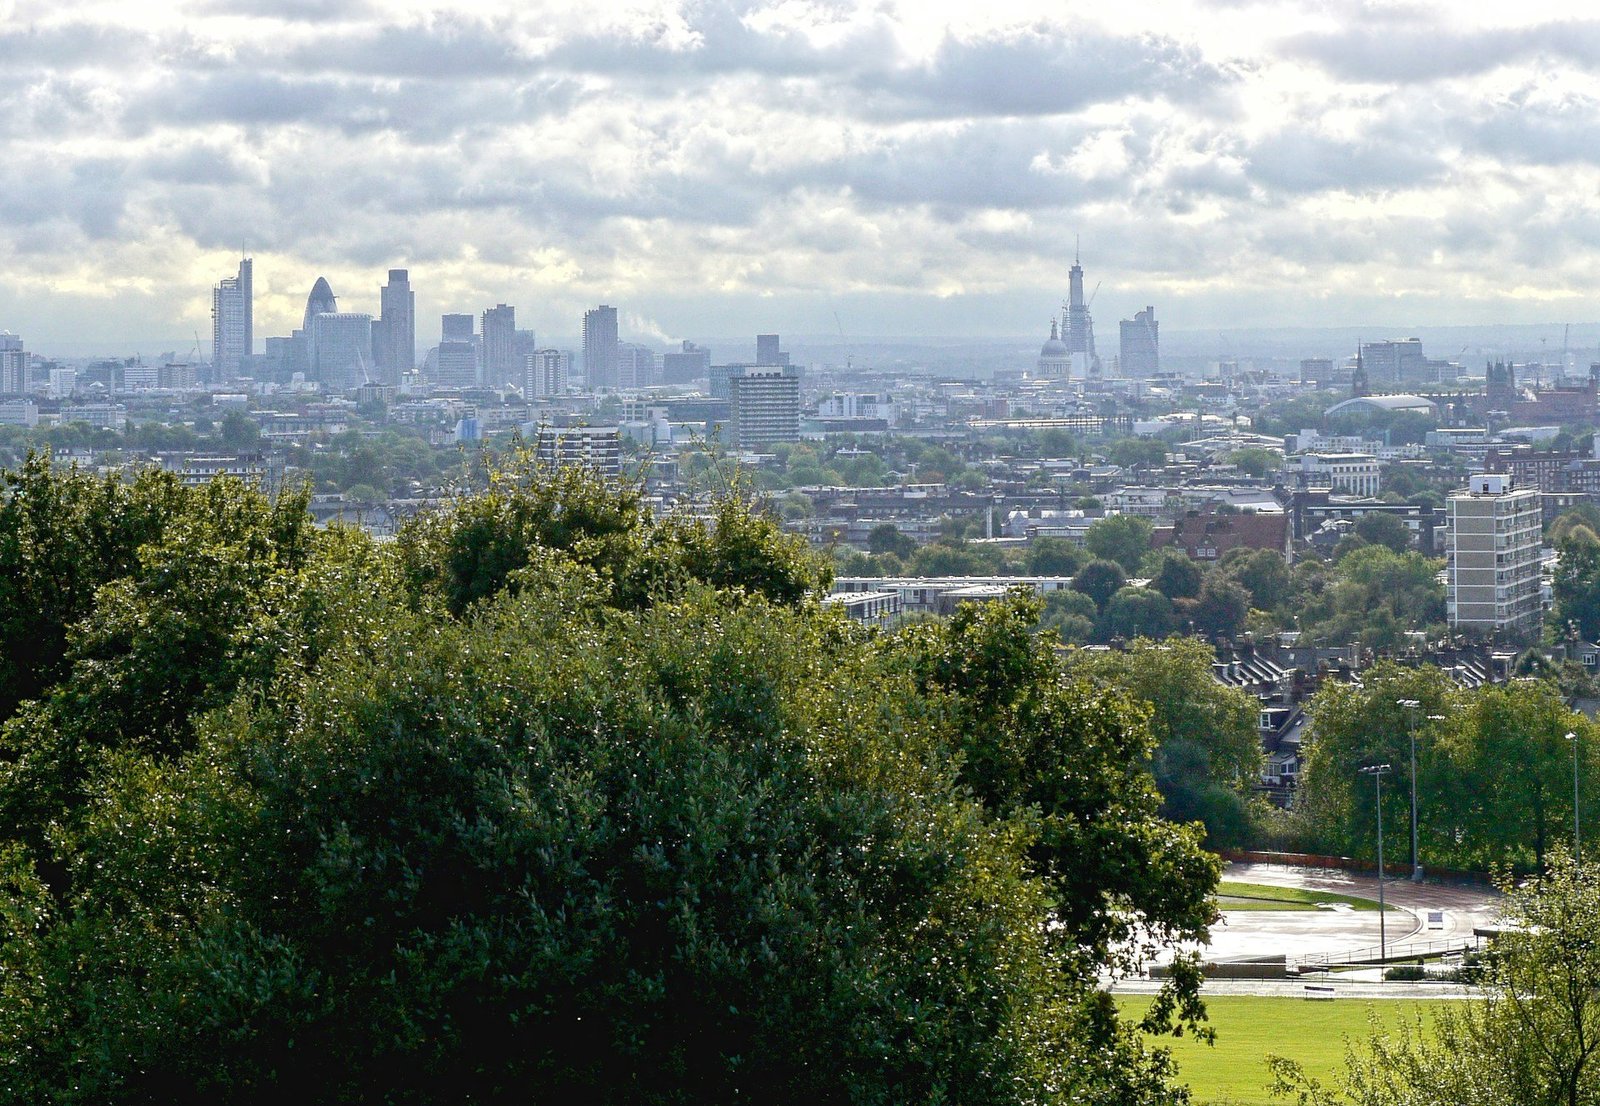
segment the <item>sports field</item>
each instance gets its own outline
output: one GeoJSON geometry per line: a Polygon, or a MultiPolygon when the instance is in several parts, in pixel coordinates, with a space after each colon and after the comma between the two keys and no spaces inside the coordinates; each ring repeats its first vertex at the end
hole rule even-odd
{"type": "MultiPolygon", "coordinates": [[[[1264,1059],[1271,1053],[1301,1062],[1308,1072],[1335,1086],[1343,1065],[1346,1037],[1359,1038],[1368,1034],[1372,1015],[1386,1028],[1397,1027],[1405,1019],[1429,1018],[1440,1001],[1412,1000],[1363,1001],[1356,999],[1317,1001],[1295,998],[1222,996],[1206,998],[1211,1025],[1218,1033],[1214,1047],[1187,1038],[1164,1038],[1151,1043],[1170,1046],[1179,1067],[1180,1081],[1190,1085],[1196,1106],[1285,1106],[1287,1100],[1271,1098],[1267,1090],[1269,1078],[1264,1059]]],[[[1146,996],[1120,996],[1119,1002],[1130,1017],[1140,1017],[1151,1000],[1146,996]]]]}
{"type": "Polygon", "coordinates": [[[1288,911],[1308,911],[1340,906],[1363,911],[1377,911],[1380,904],[1372,900],[1323,891],[1225,880],[1219,884],[1217,891],[1219,907],[1225,911],[1247,910],[1288,911]]]}

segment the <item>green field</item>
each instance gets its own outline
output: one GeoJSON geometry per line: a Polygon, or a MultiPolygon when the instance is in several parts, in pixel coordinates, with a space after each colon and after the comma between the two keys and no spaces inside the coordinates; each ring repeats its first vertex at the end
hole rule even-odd
{"type": "Polygon", "coordinates": [[[1228,881],[1221,881],[1217,890],[1219,906],[1225,910],[1309,911],[1325,906],[1340,904],[1359,910],[1377,911],[1379,905],[1373,900],[1307,889],[1228,881]]]}
{"type": "MultiPolygon", "coordinates": [[[[1393,1027],[1420,1014],[1425,1020],[1441,1002],[1420,1000],[1365,1001],[1354,999],[1315,1001],[1298,998],[1219,996],[1205,999],[1211,1025],[1218,1033],[1214,1047],[1188,1039],[1163,1038],[1152,1043],[1170,1046],[1179,1067],[1179,1080],[1192,1088],[1195,1106],[1286,1106],[1287,1101],[1270,1097],[1265,1057],[1274,1053],[1297,1061],[1326,1084],[1335,1083],[1343,1067],[1346,1037],[1361,1038],[1369,1032],[1369,1015],[1376,1013],[1384,1026],[1393,1027]]],[[[1119,1003],[1130,1017],[1140,1017],[1151,1001],[1145,996],[1119,996],[1119,1003]]]]}

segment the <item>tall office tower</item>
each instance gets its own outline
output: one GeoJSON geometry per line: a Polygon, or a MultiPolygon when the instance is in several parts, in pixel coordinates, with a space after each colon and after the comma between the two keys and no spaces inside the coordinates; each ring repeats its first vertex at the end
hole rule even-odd
{"type": "Polygon", "coordinates": [[[1074,370],[1080,379],[1100,372],[1100,363],[1095,347],[1092,319],[1084,294],[1084,276],[1079,257],[1075,257],[1069,276],[1069,299],[1064,327],[1066,341],[1074,370]]]}
{"type": "Polygon", "coordinates": [[[1323,388],[1331,386],[1334,376],[1333,360],[1325,358],[1311,358],[1300,360],[1301,383],[1312,384],[1319,388],[1323,388]]]}
{"type": "Polygon", "coordinates": [[[1508,474],[1473,474],[1466,490],[1451,494],[1447,500],[1447,551],[1448,615],[1451,625],[1518,639],[1529,637],[1538,630],[1541,614],[1540,550],[1542,529],[1540,494],[1535,487],[1517,489],[1508,474]]]}
{"type": "Polygon", "coordinates": [[[583,349],[585,377],[588,391],[618,388],[618,337],[617,312],[615,308],[603,304],[586,312],[583,318],[583,349]]]}
{"type": "Polygon", "coordinates": [[[441,316],[441,342],[473,342],[475,338],[474,319],[470,314],[446,314],[441,316]]]}
{"type": "Polygon", "coordinates": [[[533,352],[525,362],[524,398],[528,400],[564,396],[568,390],[570,366],[570,354],[552,347],[533,352]]]}
{"type": "Polygon", "coordinates": [[[1123,376],[1133,378],[1142,378],[1156,375],[1159,371],[1158,323],[1155,318],[1153,306],[1148,306],[1142,311],[1136,313],[1133,320],[1123,320],[1120,324],[1120,363],[1123,376]]]}
{"type": "Polygon", "coordinates": [[[633,343],[617,343],[617,387],[622,390],[633,390],[653,387],[657,378],[657,365],[655,352],[644,346],[633,343]]]}
{"type": "Polygon", "coordinates": [[[757,353],[756,362],[757,366],[779,366],[788,367],[790,363],[789,355],[780,350],[780,336],[776,334],[758,334],[756,338],[757,344],[757,353]]]}
{"type": "Polygon", "coordinates": [[[343,390],[372,381],[372,316],[364,313],[323,312],[311,319],[310,357],[312,378],[331,390],[343,390]]]}
{"type": "Polygon", "coordinates": [[[710,364],[710,354],[708,350],[687,340],[682,342],[680,350],[667,352],[662,356],[661,377],[663,383],[669,385],[684,385],[708,376],[710,364]]]}
{"type": "Polygon", "coordinates": [[[520,367],[515,357],[516,335],[514,307],[500,304],[483,312],[481,328],[484,376],[485,384],[496,386],[510,383],[520,367]]]}
{"type": "Polygon", "coordinates": [[[253,350],[253,319],[252,260],[241,259],[236,277],[222,279],[213,289],[213,344],[212,365],[217,374],[228,377],[241,375],[253,350]]]}
{"type": "Polygon", "coordinates": [[[749,367],[730,378],[731,428],[732,443],[740,450],[751,450],[774,443],[797,440],[799,433],[799,381],[776,367],[749,367]]]}
{"type": "Polygon", "coordinates": [[[26,393],[28,384],[27,375],[28,362],[22,339],[18,336],[9,332],[0,332],[0,395],[16,395],[26,393]]]}
{"type": "Polygon", "coordinates": [[[535,331],[528,329],[518,329],[514,331],[513,354],[513,362],[517,374],[523,372],[530,356],[539,350],[535,331]]]}
{"type": "Polygon", "coordinates": [[[387,280],[380,293],[380,317],[374,325],[374,353],[379,376],[384,383],[396,383],[402,374],[415,370],[415,301],[407,269],[390,269],[387,280]]]}
{"type": "Polygon", "coordinates": [[[303,319],[302,330],[309,336],[312,330],[312,322],[316,315],[336,313],[338,309],[336,299],[326,279],[320,276],[315,283],[308,297],[303,319]]]}

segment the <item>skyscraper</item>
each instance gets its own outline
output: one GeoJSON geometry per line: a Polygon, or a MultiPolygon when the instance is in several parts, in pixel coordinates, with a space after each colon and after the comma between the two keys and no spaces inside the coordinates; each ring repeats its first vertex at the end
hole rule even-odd
{"type": "Polygon", "coordinates": [[[1159,371],[1158,324],[1154,316],[1153,306],[1147,306],[1145,310],[1136,313],[1133,320],[1122,320],[1120,324],[1120,357],[1121,371],[1124,376],[1142,378],[1156,375],[1159,371]]]}
{"type": "Polygon", "coordinates": [[[527,359],[524,384],[524,398],[528,400],[565,395],[568,389],[568,378],[570,363],[570,355],[558,349],[547,348],[533,352],[527,359]]]}
{"type": "Polygon", "coordinates": [[[647,347],[634,343],[618,343],[617,347],[617,387],[622,390],[647,388],[653,386],[657,379],[657,354],[647,347]]]}
{"type": "Polygon", "coordinates": [[[473,317],[469,314],[446,314],[441,317],[441,340],[447,342],[472,342],[475,338],[473,317]]]}
{"type": "Polygon", "coordinates": [[[757,344],[757,353],[756,362],[757,366],[777,366],[788,367],[790,362],[789,355],[780,349],[780,336],[776,334],[758,334],[756,338],[757,344]]]}
{"type": "Polygon", "coordinates": [[[312,329],[312,321],[316,315],[337,312],[337,301],[326,279],[319,276],[308,296],[307,304],[303,318],[302,330],[309,336],[312,329]]]}
{"type": "Polygon", "coordinates": [[[695,380],[707,377],[710,364],[710,354],[708,350],[687,340],[682,342],[680,350],[668,352],[662,356],[662,379],[665,384],[672,385],[687,384],[695,380]]]}
{"type": "Polygon", "coordinates": [[[223,376],[237,376],[242,372],[253,349],[253,312],[252,261],[246,257],[240,261],[237,276],[219,281],[213,292],[213,345],[212,364],[216,373],[223,376]]]}
{"type": "Polygon", "coordinates": [[[1099,373],[1100,363],[1095,347],[1092,319],[1084,294],[1084,276],[1080,261],[1076,256],[1069,275],[1069,299],[1064,338],[1067,344],[1073,370],[1080,380],[1089,375],[1099,373]]]}
{"type": "Polygon", "coordinates": [[[372,317],[364,313],[322,312],[312,318],[310,333],[311,368],[314,379],[331,389],[342,390],[371,381],[372,317]]]}
{"type": "Polygon", "coordinates": [[[516,334],[514,307],[500,304],[483,312],[481,328],[484,376],[484,383],[494,387],[511,382],[519,367],[515,358],[516,334]]]}
{"type": "Polygon", "coordinates": [[[379,378],[388,383],[398,382],[400,375],[415,370],[415,310],[414,293],[409,284],[408,269],[391,269],[380,294],[380,318],[374,323],[374,352],[379,378]]]}
{"type": "Polygon", "coordinates": [[[615,308],[603,304],[586,312],[583,319],[584,368],[588,390],[615,389],[618,385],[618,336],[617,313],[615,308]]]}

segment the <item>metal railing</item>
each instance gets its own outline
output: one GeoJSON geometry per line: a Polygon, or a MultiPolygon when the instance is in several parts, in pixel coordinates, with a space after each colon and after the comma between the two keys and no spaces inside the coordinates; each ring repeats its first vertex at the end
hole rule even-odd
{"type": "Polygon", "coordinates": [[[1477,937],[1439,939],[1387,945],[1387,954],[1377,945],[1357,949],[1291,958],[1287,967],[1302,974],[1314,971],[1326,971],[1336,967],[1379,965],[1466,952],[1478,947],[1477,937]]]}

